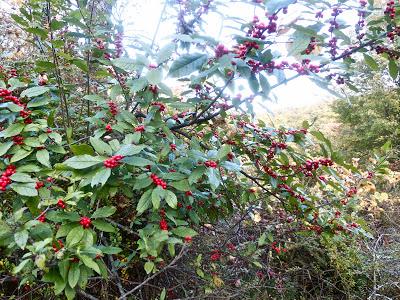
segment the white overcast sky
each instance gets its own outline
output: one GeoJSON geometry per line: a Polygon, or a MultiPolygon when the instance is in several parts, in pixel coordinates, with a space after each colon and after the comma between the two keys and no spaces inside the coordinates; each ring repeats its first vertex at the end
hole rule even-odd
{"type": "MultiPolygon", "coordinates": [[[[125,5],[119,12],[120,16],[124,22],[125,32],[126,36],[130,36],[135,33],[139,33],[151,39],[155,31],[164,4],[164,0],[149,0],[143,1],[131,0],[127,0],[125,5]]],[[[267,102],[263,104],[273,110],[291,107],[298,107],[311,105],[330,100],[334,97],[323,89],[317,86],[305,77],[301,77],[289,83],[274,90],[278,103],[267,102]]],[[[229,21],[222,21],[221,15],[214,13],[209,13],[205,18],[206,23],[204,27],[206,33],[219,41],[229,44],[229,36],[233,33],[232,29],[226,28],[221,32],[221,26],[232,25],[229,21]]],[[[252,20],[254,14],[254,10],[249,4],[237,3],[233,4],[228,2],[228,6],[222,10],[226,16],[232,16],[239,17],[245,20],[252,20]]],[[[168,20],[163,22],[159,30],[157,38],[157,43],[162,44],[171,40],[170,36],[175,33],[176,28],[173,20],[168,20]]],[[[289,13],[286,17],[288,21],[293,20],[296,16],[296,6],[289,6],[289,13]]],[[[350,22],[355,22],[358,18],[353,15],[345,15],[341,17],[350,22]]],[[[257,14],[262,17],[263,13],[260,10],[257,14]]]]}

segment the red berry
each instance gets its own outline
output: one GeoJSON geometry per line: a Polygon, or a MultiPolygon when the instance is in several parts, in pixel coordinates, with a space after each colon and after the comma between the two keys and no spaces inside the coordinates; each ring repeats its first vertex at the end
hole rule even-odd
{"type": "Polygon", "coordinates": [[[168,224],[166,220],[165,219],[161,219],[160,223],[159,224],[160,229],[164,231],[167,231],[168,229],[168,224]]]}
{"type": "Polygon", "coordinates": [[[82,226],[82,227],[86,229],[90,227],[91,223],[91,219],[89,217],[83,216],[82,218],[81,216],[80,223],[82,226]]]}

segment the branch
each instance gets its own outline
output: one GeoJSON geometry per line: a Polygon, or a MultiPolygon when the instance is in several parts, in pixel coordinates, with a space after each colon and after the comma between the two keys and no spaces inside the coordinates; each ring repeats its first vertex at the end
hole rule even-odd
{"type": "Polygon", "coordinates": [[[222,95],[224,91],[228,86],[231,82],[233,80],[234,76],[232,75],[227,81],[223,87],[221,88],[219,92],[209,104],[191,121],[189,123],[185,123],[178,125],[176,125],[170,128],[172,130],[179,129],[185,127],[190,126],[197,123],[197,122],[204,113],[206,113],[212,106],[222,95]]]}
{"type": "Polygon", "coordinates": [[[77,293],[86,298],[92,300],[99,300],[99,299],[89,294],[84,291],[79,289],[78,291],[77,289],[77,293]]]}
{"type": "Polygon", "coordinates": [[[133,289],[122,295],[118,300],[120,300],[125,299],[123,298],[129,295],[130,295],[156,277],[167,270],[168,269],[174,266],[177,261],[182,258],[185,253],[186,246],[184,245],[181,250],[179,254],[164,268],[146,279],[133,289]]]}

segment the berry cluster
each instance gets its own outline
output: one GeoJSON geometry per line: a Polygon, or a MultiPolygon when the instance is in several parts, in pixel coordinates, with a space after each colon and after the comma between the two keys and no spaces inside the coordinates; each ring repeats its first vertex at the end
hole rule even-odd
{"type": "Polygon", "coordinates": [[[175,151],[177,147],[176,144],[171,143],[170,145],[170,149],[171,151],[175,151]]]}
{"type": "Polygon", "coordinates": [[[115,53],[115,57],[118,58],[123,54],[123,34],[119,32],[117,35],[116,34],[114,45],[115,43],[115,48],[116,52],[115,53]]]}
{"type": "Polygon", "coordinates": [[[105,46],[104,41],[100,38],[96,38],[96,41],[95,39],[97,49],[101,50],[105,50],[105,46]]]}
{"type": "Polygon", "coordinates": [[[206,167],[215,168],[217,168],[218,165],[217,162],[209,160],[210,161],[205,161],[204,164],[206,167]]]}
{"type": "Polygon", "coordinates": [[[265,70],[271,74],[274,70],[292,70],[302,75],[306,75],[310,72],[319,73],[321,67],[318,65],[311,64],[311,61],[309,59],[305,59],[300,63],[295,63],[289,64],[286,60],[279,63],[272,61],[263,64],[261,62],[250,59],[247,63],[252,69],[253,72],[257,73],[265,70]]]}
{"type": "Polygon", "coordinates": [[[108,168],[112,169],[117,167],[121,164],[118,162],[124,158],[124,156],[120,155],[116,155],[111,157],[110,158],[105,160],[104,163],[103,163],[106,168],[108,168]]]}
{"type": "Polygon", "coordinates": [[[24,104],[20,102],[19,98],[15,96],[12,96],[12,92],[10,90],[4,89],[0,89],[0,98],[3,98],[1,102],[8,102],[10,101],[19,106],[23,107],[25,106],[24,104]]]}
{"type": "Polygon", "coordinates": [[[186,190],[185,195],[189,197],[189,196],[193,196],[193,193],[191,191],[187,191],[186,190]]]}
{"type": "Polygon", "coordinates": [[[152,179],[153,183],[157,185],[157,186],[161,186],[164,189],[168,188],[167,187],[167,185],[165,181],[160,178],[156,175],[155,174],[151,174],[150,177],[152,179]]]}
{"type": "Polygon", "coordinates": [[[107,124],[105,127],[105,130],[108,132],[112,132],[112,128],[111,124],[107,124]]]}
{"type": "Polygon", "coordinates": [[[114,102],[110,101],[107,103],[111,114],[114,116],[116,116],[118,114],[118,110],[117,106],[114,102]]]}
{"type": "Polygon", "coordinates": [[[37,183],[36,181],[35,189],[38,190],[43,187],[44,187],[45,184],[43,182],[39,181],[37,183]]]}
{"type": "Polygon", "coordinates": [[[330,24],[329,32],[333,33],[332,32],[336,29],[339,29],[339,23],[337,22],[337,18],[343,11],[343,10],[337,7],[334,7],[332,10],[331,16],[334,18],[329,22],[330,24]]]}
{"type": "Polygon", "coordinates": [[[86,229],[90,227],[91,223],[91,219],[88,217],[85,216],[81,217],[81,218],[79,223],[83,226],[82,227],[86,229]]]}
{"type": "Polygon", "coordinates": [[[11,183],[11,179],[9,177],[13,175],[16,171],[16,167],[13,165],[8,165],[6,169],[2,174],[0,178],[0,191],[6,191],[6,187],[11,183]]]}
{"type": "Polygon", "coordinates": [[[395,19],[396,15],[395,1],[393,0],[389,0],[391,1],[387,1],[386,7],[385,12],[384,10],[385,15],[389,16],[391,20],[395,19]]]}
{"type": "Polygon", "coordinates": [[[230,53],[229,52],[228,48],[226,48],[226,46],[222,44],[219,44],[215,49],[215,54],[216,58],[219,58],[226,54],[230,53]]]}
{"type": "Polygon", "coordinates": [[[347,191],[346,195],[347,197],[351,197],[356,194],[357,194],[357,189],[356,187],[352,187],[347,191]]]}
{"type": "Polygon", "coordinates": [[[133,130],[136,132],[144,132],[145,130],[145,126],[144,125],[140,125],[138,126],[133,130]]]}
{"type": "Polygon", "coordinates": [[[296,198],[302,202],[304,202],[306,200],[305,197],[299,194],[296,194],[291,187],[290,187],[286,184],[278,184],[278,188],[284,191],[289,193],[291,196],[296,198]]]}
{"type": "Polygon", "coordinates": [[[271,249],[273,250],[278,254],[280,254],[282,252],[287,252],[287,249],[282,247],[280,246],[282,245],[277,246],[277,242],[276,241],[271,244],[271,249]]]}
{"type": "Polygon", "coordinates": [[[160,102],[154,102],[150,104],[153,106],[159,107],[158,108],[158,109],[160,112],[164,112],[166,109],[166,107],[164,103],[160,102]]]}
{"type": "Polygon", "coordinates": [[[12,139],[12,140],[15,146],[16,145],[23,145],[24,143],[24,139],[23,137],[18,135],[19,136],[14,136],[12,139]]]}
{"type": "Polygon", "coordinates": [[[221,258],[221,254],[220,250],[212,250],[211,253],[210,259],[213,261],[217,261],[221,258]]]}
{"type": "Polygon", "coordinates": [[[157,85],[149,85],[148,88],[154,95],[157,95],[158,91],[158,89],[157,85]]]}
{"type": "Polygon", "coordinates": [[[20,116],[25,119],[29,117],[31,113],[31,111],[29,110],[21,110],[19,113],[20,116]]]}
{"type": "Polygon", "coordinates": [[[234,158],[234,154],[232,153],[228,153],[227,155],[227,159],[228,161],[232,161],[234,158]]]}
{"type": "Polygon", "coordinates": [[[317,43],[316,39],[315,37],[311,37],[310,40],[310,42],[307,47],[305,51],[305,54],[309,55],[310,54],[316,49],[317,43]]]}
{"type": "Polygon", "coordinates": [[[192,237],[188,236],[185,236],[184,241],[186,243],[191,243],[192,241],[192,237]]]}
{"type": "Polygon", "coordinates": [[[167,222],[164,218],[160,220],[159,224],[159,228],[164,231],[168,231],[168,224],[167,222]]]}
{"type": "Polygon", "coordinates": [[[42,212],[37,218],[38,221],[44,223],[46,220],[46,216],[44,212],[42,212]]]}
{"type": "Polygon", "coordinates": [[[263,168],[266,173],[273,178],[275,178],[275,180],[278,176],[273,170],[273,169],[265,165],[263,165],[263,168]]]}
{"type": "Polygon", "coordinates": [[[66,207],[66,206],[65,202],[61,199],[59,199],[57,203],[57,206],[61,208],[61,209],[65,209],[66,207]]]}
{"type": "Polygon", "coordinates": [[[365,20],[367,13],[367,12],[365,9],[367,2],[366,0],[359,0],[360,8],[358,11],[359,20],[358,21],[356,25],[356,31],[358,40],[363,38],[365,34],[361,33],[360,32],[365,25],[365,20]]]}

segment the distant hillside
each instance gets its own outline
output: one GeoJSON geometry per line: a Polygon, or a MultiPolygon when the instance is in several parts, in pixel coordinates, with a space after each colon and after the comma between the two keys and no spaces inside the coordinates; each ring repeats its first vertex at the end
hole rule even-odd
{"type": "Polygon", "coordinates": [[[261,117],[262,120],[277,127],[282,126],[286,126],[300,128],[302,125],[303,121],[307,121],[312,125],[312,130],[319,130],[331,138],[336,136],[338,134],[341,124],[337,120],[337,115],[331,108],[332,101],[321,103],[308,106],[292,108],[288,108],[272,111],[272,114],[266,114],[261,117]]]}

